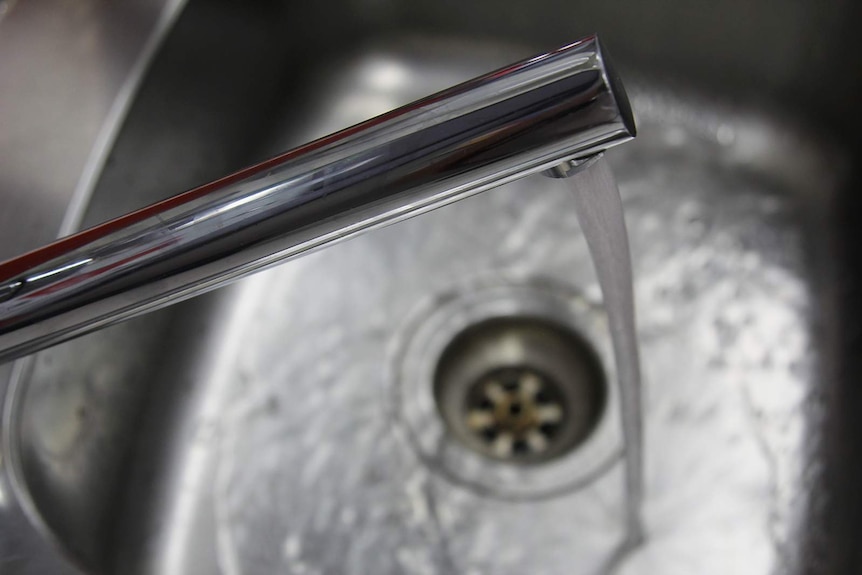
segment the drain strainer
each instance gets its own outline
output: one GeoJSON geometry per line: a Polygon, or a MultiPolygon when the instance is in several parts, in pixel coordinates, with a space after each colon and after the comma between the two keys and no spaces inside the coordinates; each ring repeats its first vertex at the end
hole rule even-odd
{"type": "Polygon", "coordinates": [[[471,326],[455,337],[442,353],[434,376],[434,392],[438,408],[451,433],[467,446],[490,458],[523,464],[544,462],[567,453],[583,441],[594,429],[604,406],[605,395],[603,374],[594,352],[576,333],[554,322],[534,317],[514,316],[490,319],[471,326]]]}
{"type": "Polygon", "coordinates": [[[582,487],[608,471],[619,458],[622,448],[612,355],[604,313],[571,287],[540,281],[501,283],[497,280],[466,285],[422,303],[396,341],[393,373],[394,415],[407,440],[428,468],[456,483],[488,495],[512,499],[547,497],[582,487]]]}
{"type": "Polygon", "coordinates": [[[503,460],[522,460],[553,453],[560,429],[569,420],[565,402],[556,385],[544,375],[529,367],[514,367],[495,370],[484,377],[469,389],[461,416],[474,437],[478,438],[483,452],[503,460]]]}

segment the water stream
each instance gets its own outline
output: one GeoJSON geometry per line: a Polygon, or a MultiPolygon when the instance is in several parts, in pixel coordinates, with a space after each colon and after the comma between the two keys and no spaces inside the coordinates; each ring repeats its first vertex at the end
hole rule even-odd
{"type": "Polygon", "coordinates": [[[627,540],[624,547],[629,550],[643,540],[641,509],[643,494],[643,465],[642,398],[639,350],[636,334],[631,257],[620,195],[610,167],[603,158],[598,158],[566,179],[574,198],[577,216],[588,245],[603,295],[614,352],[620,390],[622,428],[625,445],[625,471],[627,540]]]}

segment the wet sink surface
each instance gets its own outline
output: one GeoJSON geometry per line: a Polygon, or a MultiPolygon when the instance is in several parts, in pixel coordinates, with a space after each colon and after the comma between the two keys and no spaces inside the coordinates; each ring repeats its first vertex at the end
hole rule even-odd
{"type": "MultiPolygon", "coordinates": [[[[569,193],[561,182],[537,175],[293,261],[225,289],[41,353],[22,382],[12,412],[15,461],[21,490],[58,543],[95,571],[128,573],[325,574],[331,573],[512,574],[602,573],[612,564],[625,533],[617,399],[601,297],[569,193]],[[608,403],[593,438],[571,454],[534,467],[502,464],[463,452],[435,418],[429,370],[447,334],[482,318],[519,313],[569,319],[595,349],[609,380],[608,403]]],[[[632,245],[645,384],[646,544],[617,565],[618,573],[767,573],[828,572],[831,540],[825,542],[823,430],[831,415],[826,374],[835,351],[829,332],[831,203],[847,175],[843,150],[794,121],[760,107],[707,98],[695,87],[670,86],[647,73],[627,71],[622,66],[639,124],[639,139],[608,154],[620,186],[632,245]]],[[[93,223],[267,155],[365,119],[548,46],[490,37],[387,33],[334,55],[317,55],[311,72],[293,56],[262,54],[273,38],[230,45],[224,76],[258,55],[273,67],[297,65],[298,73],[252,73],[208,91],[184,72],[206,55],[186,52],[191,42],[203,50],[220,36],[196,19],[207,9],[191,6],[157,60],[91,202],[88,221],[93,223]]],[[[245,41],[263,23],[228,12],[245,41]]]]}

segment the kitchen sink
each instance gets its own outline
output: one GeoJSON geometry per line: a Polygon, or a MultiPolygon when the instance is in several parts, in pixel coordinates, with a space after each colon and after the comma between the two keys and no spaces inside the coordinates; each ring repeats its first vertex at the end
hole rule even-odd
{"type": "MultiPolygon", "coordinates": [[[[854,332],[851,203],[862,62],[853,50],[852,9],[839,2],[738,2],[705,8],[679,2],[397,3],[373,0],[340,4],[191,2],[183,11],[150,66],[83,214],[83,226],[93,225],[524,57],[597,30],[618,62],[638,120],[638,139],[605,154],[618,180],[631,240],[644,380],[645,543],[628,552],[618,391],[600,289],[564,182],[535,175],[306,256],[211,293],[59,345],[18,363],[5,402],[3,459],[17,500],[40,535],[82,572],[160,574],[421,574],[852,573],[859,568],[859,468],[852,458],[860,430],[852,414],[860,406],[851,336],[854,332]],[[595,399],[581,430],[550,456],[508,460],[465,435],[438,388],[454,346],[470,350],[463,334],[502,320],[513,333],[546,321],[584,345],[595,399]]],[[[582,395],[551,391],[549,423],[578,412],[582,395]]],[[[565,378],[571,362],[564,352],[549,368],[549,381],[565,378]]],[[[510,369],[505,355],[488,369],[510,369]]],[[[500,370],[502,379],[527,377],[500,370]]]]}

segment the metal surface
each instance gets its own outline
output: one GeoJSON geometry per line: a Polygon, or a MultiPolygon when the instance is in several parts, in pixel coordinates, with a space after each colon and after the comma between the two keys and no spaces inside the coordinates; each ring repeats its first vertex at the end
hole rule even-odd
{"type": "Polygon", "coordinates": [[[121,320],[212,289],[293,256],[357,234],[426,211],[572,159],[592,156],[635,136],[635,126],[626,95],[602,53],[598,40],[592,37],[503,68],[193,190],[0,264],[0,361],[9,360],[121,320]]]}
{"type": "MultiPolygon", "coordinates": [[[[0,196],[0,260],[34,249],[76,229],[124,118],[151,59],[183,7],[185,0],[131,0],[111,3],[91,0],[23,2],[8,0],[0,2],[0,196]]],[[[9,472],[8,448],[0,451],[0,572],[17,575],[68,574],[79,572],[74,563],[45,537],[45,531],[31,524],[27,502],[17,498],[9,472]]],[[[94,510],[78,510],[74,523],[79,528],[85,525],[83,539],[98,538],[103,532],[88,530],[94,510]]],[[[0,393],[4,394],[14,372],[12,364],[0,365],[0,393]]],[[[80,499],[84,507],[101,494],[91,493],[80,499]]],[[[0,301],[9,296],[8,287],[0,290],[0,301]]],[[[8,443],[7,429],[1,429],[0,439],[8,443]]]]}
{"type": "MultiPolygon", "coordinates": [[[[315,573],[547,574],[601,571],[622,536],[622,474],[616,455],[619,438],[618,404],[599,293],[569,193],[559,181],[532,176],[458,203],[332,247],[209,294],[42,352],[5,402],[3,461],[18,486],[2,493],[13,506],[28,500],[43,532],[97,573],[315,573]],[[418,421],[395,410],[400,353],[412,353],[415,326],[439,326],[443,346],[460,327],[492,314],[528,312],[572,316],[601,358],[610,385],[606,415],[586,444],[547,465],[498,467],[489,487],[456,460],[430,457],[440,420],[429,420],[419,451],[407,434],[418,421]],[[585,484],[570,481],[593,463],[603,462],[585,484]],[[593,460],[582,460],[593,440],[600,440],[593,460]]],[[[619,573],[841,574],[858,572],[858,484],[851,447],[858,444],[858,372],[834,367],[854,357],[835,341],[837,328],[860,317],[852,299],[838,301],[835,268],[845,263],[832,234],[849,233],[847,215],[831,211],[844,186],[849,148],[839,134],[852,128],[857,98],[857,26],[847,2],[756,2],[704,6],[672,3],[539,3],[524,10],[509,2],[223,3],[214,0],[190,5],[152,68],[89,205],[86,221],[93,224],[377,114],[593,29],[601,31],[623,66],[641,132],[637,140],[607,154],[621,188],[632,242],[646,385],[646,545],[620,564],[619,573]]],[[[18,575],[19,556],[49,553],[12,542],[0,570],[18,575]]],[[[410,407],[424,413],[420,394],[409,393],[410,407]]]]}
{"type": "Polygon", "coordinates": [[[53,241],[60,234],[75,231],[82,212],[147,65],[184,2],[180,0],[132,0],[114,4],[95,1],[68,2],[52,0],[37,3],[6,1],[0,3],[0,112],[0,186],[4,208],[0,214],[0,259],[5,260],[53,241]]]}

